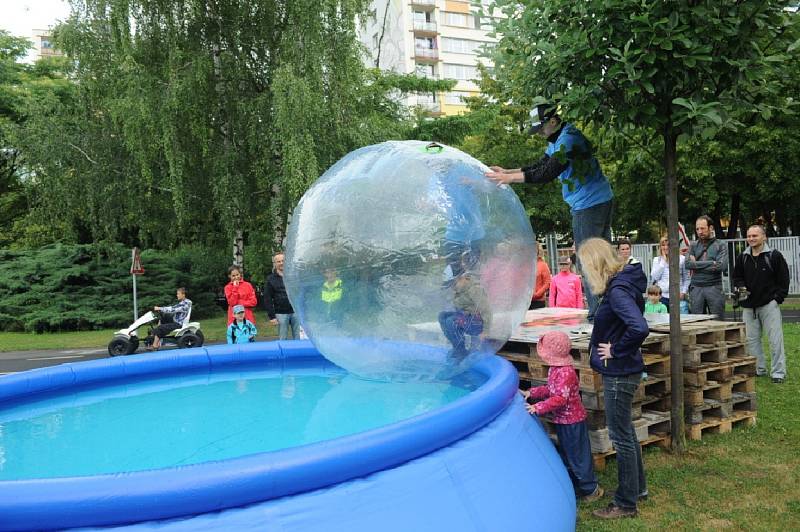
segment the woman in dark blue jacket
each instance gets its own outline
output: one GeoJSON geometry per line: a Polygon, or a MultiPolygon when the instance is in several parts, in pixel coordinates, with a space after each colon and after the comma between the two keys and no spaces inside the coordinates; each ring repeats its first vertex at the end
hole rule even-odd
{"type": "Polygon", "coordinates": [[[595,295],[602,297],[594,318],[591,342],[591,367],[603,376],[605,416],[610,437],[617,452],[618,486],[613,501],[605,508],[594,512],[595,516],[608,519],[637,516],[637,500],[648,497],[640,446],[634,430],[631,413],[633,398],[640,383],[644,368],[641,350],[641,345],[650,332],[643,316],[644,304],[643,294],[646,290],[647,280],[640,265],[623,263],[609,243],[599,238],[592,238],[583,242],[578,251],[578,257],[590,288],[595,295]]]}

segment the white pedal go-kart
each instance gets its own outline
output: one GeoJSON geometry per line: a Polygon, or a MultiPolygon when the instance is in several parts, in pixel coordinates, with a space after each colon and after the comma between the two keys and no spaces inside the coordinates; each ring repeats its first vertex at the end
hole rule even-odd
{"type": "MultiPolygon", "coordinates": [[[[145,325],[149,325],[148,334],[143,341],[145,347],[151,346],[154,339],[154,331],[160,320],[160,313],[156,311],[148,311],[139,318],[127,328],[117,331],[108,345],[109,356],[127,355],[135,353],[139,346],[140,341],[137,332],[139,328],[145,325]]],[[[161,340],[161,345],[173,344],[180,348],[199,347],[204,344],[204,336],[201,330],[199,322],[189,322],[188,315],[183,325],[167,333],[161,340]]]]}

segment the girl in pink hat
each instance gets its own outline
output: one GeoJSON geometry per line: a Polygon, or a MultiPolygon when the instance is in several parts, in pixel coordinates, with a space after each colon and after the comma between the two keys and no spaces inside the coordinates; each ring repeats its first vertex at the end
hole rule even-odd
{"type": "Polygon", "coordinates": [[[559,452],[569,473],[575,489],[581,499],[586,502],[594,501],[603,496],[604,491],[599,485],[594,469],[587,427],[585,422],[586,414],[579,393],[579,382],[570,353],[571,342],[567,334],[560,331],[550,331],[541,336],[537,345],[537,353],[543,361],[550,366],[547,384],[533,388],[521,394],[529,401],[540,401],[525,406],[529,413],[539,416],[548,414],[551,421],[555,424],[559,446],[559,452]]]}

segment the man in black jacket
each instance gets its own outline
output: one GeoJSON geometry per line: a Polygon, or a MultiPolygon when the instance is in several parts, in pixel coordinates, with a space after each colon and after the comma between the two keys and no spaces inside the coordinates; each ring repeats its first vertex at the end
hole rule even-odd
{"type": "Polygon", "coordinates": [[[268,277],[264,289],[264,304],[271,324],[279,326],[279,340],[288,339],[289,328],[291,329],[292,339],[296,339],[299,334],[299,321],[289,300],[284,283],[283,275],[284,271],[284,254],[279,252],[273,256],[273,272],[268,277]]]}
{"type": "Polygon", "coordinates": [[[788,294],[790,278],[787,262],[780,252],[772,249],[768,246],[765,228],[760,225],[751,225],[746,234],[749,247],[737,257],[733,274],[733,284],[737,289],[746,288],[748,295],[739,302],[743,308],[742,312],[746,327],[747,342],[750,353],[757,357],[757,375],[766,375],[766,362],[761,341],[762,330],[767,333],[771,354],[771,375],[773,383],[783,383],[786,376],[785,353],[781,314],[779,306],[788,294]]]}

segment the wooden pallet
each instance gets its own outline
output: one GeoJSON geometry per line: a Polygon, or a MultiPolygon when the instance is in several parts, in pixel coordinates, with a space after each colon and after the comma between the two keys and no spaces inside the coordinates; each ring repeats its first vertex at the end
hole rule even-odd
{"type": "Polygon", "coordinates": [[[756,377],[746,377],[742,376],[740,377],[734,377],[731,382],[732,382],[732,393],[754,393],[756,390],[756,377]]]}
{"type": "MultiPolygon", "coordinates": [[[[716,346],[726,346],[732,343],[744,343],[746,340],[745,327],[743,322],[733,322],[714,320],[705,320],[700,322],[682,323],[681,326],[682,345],[689,347],[693,347],[699,344],[710,344],[716,346]]],[[[664,333],[669,333],[669,324],[651,326],[652,331],[664,333]]]]}
{"type": "Polygon", "coordinates": [[[650,332],[648,336],[644,341],[642,345],[642,350],[643,354],[653,354],[657,355],[668,356],[670,352],[670,343],[669,334],[654,332],[650,332]]]}
{"type": "Polygon", "coordinates": [[[647,397],[663,397],[669,395],[671,392],[671,380],[669,375],[648,375],[646,379],[641,381],[639,386],[636,391],[633,398],[633,402],[642,402],[647,397]]]}
{"type": "Polygon", "coordinates": [[[729,362],[731,365],[734,377],[738,377],[743,376],[748,377],[752,377],[756,376],[757,359],[753,356],[731,356],[729,352],[729,362]]]}
{"type": "MultiPolygon", "coordinates": [[[[669,451],[671,446],[671,438],[670,434],[655,434],[644,441],[640,441],[639,443],[643,449],[646,447],[657,447],[663,450],[669,451]]],[[[593,459],[594,469],[597,471],[601,471],[605,470],[607,460],[615,455],[616,451],[612,449],[612,450],[601,453],[593,453],[593,459]]]]}
{"type": "Polygon", "coordinates": [[[659,434],[671,433],[671,414],[669,410],[664,411],[648,410],[643,410],[641,416],[640,420],[634,420],[634,425],[637,429],[637,440],[642,441],[648,439],[654,435],[659,434]],[[639,426],[644,426],[644,432],[640,432],[639,426]]]}
{"type": "Polygon", "coordinates": [[[713,399],[705,399],[702,405],[686,405],[684,410],[686,422],[690,424],[699,424],[712,419],[726,418],[731,416],[733,411],[733,405],[732,400],[720,401],[713,399]]]}
{"type": "Polygon", "coordinates": [[[741,411],[746,411],[753,412],[757,411],[757,394],[754,392],[734,392],[732,395],[732,407],[734,412],[741,411]]]}
{"type": "Polygon", "coordinates": [[[686,406],[700,406],[704,404],[707,399],[712,399],[720,402],[724,402],[731,399],[732,395],[732,381],[725,383],[718,383],[710,384],[702,388],[694,388],[688,386],[684,388],[684,401],[686,406]]]}
{"type": "Polygon", "coordinates": [[[721,322],[724,326],[724,340],[728,345],[733,344],[744,344],[746,341],[746,331],[744,323],[738,322],[721,322]]]}
{"type": "Polygon", "coordinates": [[[698,367],[702,365],[727,362],[728,354],[728,348],[717,346],[713,344],[698,344],[691,346],[684,346],[683,357],[683,367],[698,367]]]}
{"type": "Polygon", "coordinates": [[[729,362],[713,363],[684,369],[683,373],[684,377],[684,382],[687,386],[698,387],[704,387],[708,384],[712,384],[718,382],[726,382],[731,380],[733,375],[733,365],[729,362]]]}
{"type": "Polygon", "coordinates": [[[660,396],[646,395],[642,401],[642,405],[643,409],[647,409],[661,411],[670,411],[671,407],[671,393],[660,396]]]}
{"type": "Polygon", "coordinates": [[[689,425],[686,426],[686,434],[688,439],[693,440],[700,440],[703,435],[729,433],[734,427],[741,426],[754,426],[756,422],[756,413],[747,411],[739,411],[727,418],[711,418],[699,424],[689,425]]]}
{"type": "MultiPolygon", "coordinates": [[[[667,434],[671,432],[670,412],[646,411],[642,411],[637,419],[633,419],[633,424],[637,439],[640,442],[649,440],[652,436],[667,434]]],[[[613,449],[613,445],[610,438],[607,427],[589,431],[589,437],[593,453],[605,453],[613,449]]]]}
{"type": "MultiPolygon", "coordinates": [[[[515,366],[521,378],[529,379],[546,380],[550,366],[538,358],[525,359],[523,355],[507,353],[501,354],[515,366]]],[[[643,359],[647,376],[642,385],[658,381],[670,380],[669,356],[654,354],[644,354],[643,359]]],[[[573,366],[577,374],[581,391],[598,392],[603,391],[603,376],[587,365],[578,362],[573,366]]]]}

